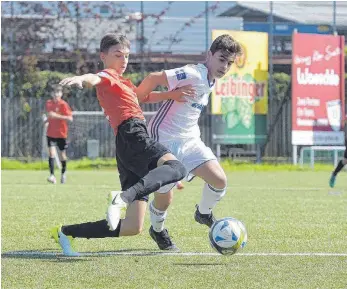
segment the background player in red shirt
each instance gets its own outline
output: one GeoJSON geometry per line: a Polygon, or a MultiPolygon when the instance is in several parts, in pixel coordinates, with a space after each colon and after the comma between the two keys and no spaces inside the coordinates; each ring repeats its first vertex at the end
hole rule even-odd
{"type": "Polygon", "coordinates": [[[67,158],[66,154],[67,144],[66,140],[68,135],[68,127],[67,122],[73,120],[71,108],[66,101],[62,100],[63,90],[62,85],[56,85],[53,89],[52,95],[52,99],[46,101],[46,110],[47,116],[45,120],[48,125],[47,132],[47,140],[49,152],[49,163],[50,175],[47,180],[52,183],[56,184],[56,179],[54,173],[54,160],[56,151],[55,146],[57,146],[61,152],[61,162],[62,166],[61,175],[61,183],[66,183],[66,166],[67,158]]]}
{"type": "MultiPolygon", "coordinates": [[[[137,88],[129,80],[122,77],[128,63],[130,48],[130,43],[124,35],[109,33],[102,38],[100,46],[100,57],[106,68],[97,74],[88,74],[65,79],[61,81],[61,85],[77,85],[82,88],[85,84],[89,86],[96,86],[98,100],[116,136],[116,157],[122,191],[111,192],[107,220],[64,226],[58,226],[52,229],[52,236],[61,246],[65,255],[76,256],[71,246],[71,238],[100,238],[136,235],[141,231],[149,194],[156,191],[166,184],[174,183],[184,178],[186,174],[186,169],[167,148],[149,137],[143,114],[138,102],[156,102],[170,98],[179,101],[184,101],[183,97],[195,95],[195,91],[190,87],[183,87],[171,92],[161,92],[141,91],[141,95],[137,95],[137,88]],[[120,220],[120,211],[127,206],[125,219],[120,220]]],[[[162,238],[168,244],[167,249],[174,249],[178,248],[171,241],[166,230],[159,233],[158,238],[162,238]]]]}

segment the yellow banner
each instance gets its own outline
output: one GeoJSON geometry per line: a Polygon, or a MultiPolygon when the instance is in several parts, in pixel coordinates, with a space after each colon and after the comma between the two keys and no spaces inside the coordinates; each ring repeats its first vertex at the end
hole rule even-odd
{"type": "MultiPolygon", "coordinates": [[[[268,110],[268,33],[222,30],[212,30],[212,40],[223,34],[230,34],[234,39],[240,43],[243,49],[243,55],[239,57],[228,73],[223,78],[216,81],[215,89],[212,95],[212,114],[224,114],[226,109],[222,109],[223,103],[228,103],[228,107],[232,106],[237,109],[235,106],[240,107],[237,103],[243,103],[252,108],[253,114],[267,114],[268,110]]],[[[243,109],[238,112],[242,114],[243,109]]]]}

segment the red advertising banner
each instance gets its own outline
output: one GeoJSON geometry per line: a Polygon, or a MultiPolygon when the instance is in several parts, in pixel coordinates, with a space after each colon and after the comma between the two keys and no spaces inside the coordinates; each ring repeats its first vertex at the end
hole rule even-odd
{"type": "Polygon", "coordinates": [[[344,87],[344,36],[293,33],[293,39],[292,62],[292,145],[344,145],[344,138],[343,125],[345,117],[344,108],[344,100],[345,96],[344,87]]]}

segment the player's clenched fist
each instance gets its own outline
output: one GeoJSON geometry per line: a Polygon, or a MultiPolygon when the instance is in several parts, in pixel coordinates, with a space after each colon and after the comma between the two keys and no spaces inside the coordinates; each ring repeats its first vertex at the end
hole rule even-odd
{"type": "Polygon", "coordinates": [[[77,87],[82,88],[83,88],[83,77],[79,76],[72,76],[74,77],[69,77],[62,80],[59,84],[63,86],[70,86],[77,85],[77,87]]]}

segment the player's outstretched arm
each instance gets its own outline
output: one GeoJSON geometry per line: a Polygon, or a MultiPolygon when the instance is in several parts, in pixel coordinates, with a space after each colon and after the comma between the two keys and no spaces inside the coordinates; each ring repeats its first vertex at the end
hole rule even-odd
{"type": "Polygon", "coordinates": [[[84,85],[88,87],[92,87],[100,83],[102,78],[95,74],[83,74],[85,75],[69,77],[62,80],[59,84],[63,86],[71,86],[76,85],[80,88],[83,88],[84,85]]]}
{"type": "Polygon", "coordinates": [[[153,72],[146,76],[145,78],[140,84],[135,91],[140,102],[144,102],[142,100],[148,97],[149,94],[153,91],[159,86],[168,87],[168,83],[166,75],[164,71],[160,72],[153,72]]]}
{"type": "Polygon", "coordinates": [[[162,86],[168,88],[168,81],[166,73],[163,71],[161,72],[154,72],[149,74],[140,84],[135,91],[140,102],[145,103],[154,103],[169,99],[173,99],[173,100],[181,102],[185,102],[185,97],[190,97],[196,95],[195,89],[190,85],[183,86],[177,89],[172,91],[161,92],[157,92],[153,91],[159,86],[162,86]]]}
{"type": "Polygon", "coordinates": [[[187,85],[176,89],[176,90],[171,91],[159,92],[155,91],[150,93],[145,97],[140,100],[140,102],[145,103],[155,103],[170,99],[172,99],[179,102],[187,102],[186,97],[192,97],[196,95],[196,91],[195,90],[191,85],[187,85]]]}
{"type": "Polygon", "coordinates": [[[48,118],[52,118],[57,119],[64,120],[72,122],[73,120],[73,116],[71,115],[67,115],[59,114],[53,111],[50,111],[48,114],[48,118]]]}

